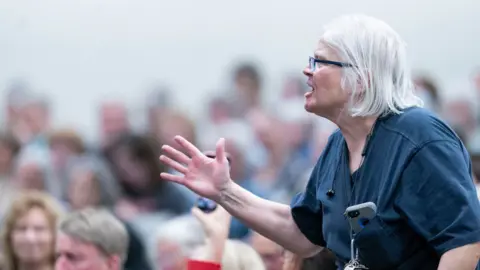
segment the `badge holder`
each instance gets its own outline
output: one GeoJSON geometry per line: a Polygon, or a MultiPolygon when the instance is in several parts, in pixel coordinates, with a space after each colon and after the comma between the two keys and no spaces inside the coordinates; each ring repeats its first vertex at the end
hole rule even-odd
{"type": "Polygon", "coordinates": [[[363,265],[359,262],[359,257],[358,250],[359,249],[355,248],[355,243],[353,229],[350,234],[351,240],[350,249],[351,253],[350,257],[351,255],[350,261],[345,265],[344,270],[368,270],[369,268],[363,265]]]}

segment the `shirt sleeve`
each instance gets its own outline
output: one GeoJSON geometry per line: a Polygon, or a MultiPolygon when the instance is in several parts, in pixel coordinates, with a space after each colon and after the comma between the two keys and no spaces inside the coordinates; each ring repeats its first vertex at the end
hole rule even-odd
{"type": "Polygon", "coordinates": [[[471,165],[465,149],[460,143],[448,140],[440,140],[430,142],[422,146],[414,155],[405,169],[400,180],[396,200],[396,206],[406,218],[410,226],[419,234],[424,237],[435,250],[441,255],[449,250],[469,244],[480,242],[480,204],[476,194],[476,190],[471,175],[471,165]]]}
{"type": "Polygon", "coordinates": [[[326,244],[324,239],[322,230],[323,218],[320,200],[317,200],[316,194],[318,177],[318,164],[313,170],[306,188],[305,192],[299,194],[294,197],[291,204],[291,214],[297,226],[309,241],[316,245],[323,246],[326,244]]]}
{"type": "Polygon", "coordinates": [[[190,260],[188,262],[187,270],[221,270],[221,265],[217,263],[204,261],[190,260]]]}

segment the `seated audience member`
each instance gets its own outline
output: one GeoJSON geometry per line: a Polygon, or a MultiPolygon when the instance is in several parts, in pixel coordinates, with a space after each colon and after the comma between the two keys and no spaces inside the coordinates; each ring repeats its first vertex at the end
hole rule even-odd
{"type": "Polygon", "coordinates": [[[56,270],[118,270],[122,269],[127,256],[128,241],[129,242],[127,230],[121,222],[106,210],[100,210],[88,208],[83,210],[71,213],[64,218],[60,223],[58,227],[58,233],[56,243],[56,270]]]}
{"type": "Polygon", "coordinates": [[[192,215],[185,215],[169,220],[158,228],[158,231],[154,250],[156,250],[156,254],[153,254],[154,263],[158,269],[181,270],[185,270],[187,266],[187,260],[195,249],[204,243],[205,239],[205,235],[199,222],[192,215]]]}
{"type": "Polygon", "coordinates": [[[480,199],[480,158],[480,154],[474,153],[475,154],[471,154],[472,166],[472,178],[473,178],[477,193],[478,198],[480,199]]]}
{"type": "Polygon", "coordinates": [[[242,270],[264,270],[266,269],[261,257],[259,255],[252,247],[245,243],[241,241],[237,240],[227,240],[225,243],[225,247],[223,252],[223,256],[221,262],[221,269],[242,270]]]}
{"type": "Polygon", "coordinates": [[[55,258],[54,248],[56,235],[56,223],[61,214],[60,206],[54,199],[47,194],[36,191],[30,191],[22,194],[12,204],[6,216],[2,235],[3,245],[3,253],[4,269],[11,270],[51,270],[54,268],[55,258]]]}
{"type": "Polygon", "coordinates": [[[0,198],[0,221],[1,223],[6,212],[9,208],[15,196],[14,192],[15,188],[12,181],[14,170],[14,166],[16,158],[20,150],[20,145],[18,141],[12,135],[5,133],[0,133],[0,191],[2,192],[0,198]]]}
{"type": "Polygon", "coordinates": [[[262,92],[262,86],[263,82],[261,73],[258,67],[257,63],[249,61],[236,65],[232,71],[232,77],[233,89],[229,98],[229,106],[233,117],[238,118],[242,118],[251,110],[262,107],[262,102],[261,98],[262,92]]]}
{"type": "Polygon", "coordinates": [[[93,156],[89,156],[85,155],[80,157],[72,158],[66,167],[67,185],[67,201],[69,204],[71,209],[78,210],[89,207],[105,207],[103,208],[113,209],[116,202],[120,195],[120,188],[109,168],[108,165],[98,158],[93,156]]]}
{"type": "Polygon", "coordinates": [[[285,270],[319,270],[317,269],[326,270],[336,270],[337,268],[335,264],[335,257],[328,249],[324,249],[312,257],[308,258],[303,258],[297,255],[290,252],[286,252],[284,265],[282,269],[285,270]]]}
{"type": "Polygon", "coordinates": [[[141,214],[149,214],[160,211],[180,215],[188,212],[194,203],[194,197],[190,196],[191,192],[182,187],[160,179],[159,178],[160,173],[166,171],[166,166],[160,164],[158,159],[160,148],[154,139],[141,135],[135,135],[130,134],[119,137],[106,152],[107,159],[112,168],[113,172],[119,183],[122,195],[117,203],[115,207],[115,213],[124,220],[129,221],[141,214]]]}
{"type": "Polygon", "coordinates": [[[52,172],[49,160],[45,158],[41,152],[33,150],[29,151],[24,151],[22,155],[16,160],[13,179],[12,183],[15,188],[19,190],[38,190],[47,192],[59,200],[61,200],[61,187],[57,185],[52,172]]]}
{"type": "Polygon", "coordinates": [[[56,182],[61,188],[62,194],[66,188],[65,186],[67,182],[66,179],[67,177],[66,172],[69,161],[71,158],[79,156],[85,153],[86,148],[82,139],[80,135],[76,131],[69,129],[60,129],[50,133],[48,142],[50,151],[50,157],[52,172],[56,182]]]}
{"type": "Polygon", "coordinates": [[[128,223],[124,223],[126,229],[128,234],[129,242],[128,251],[126,260],[124,264],[124,269],[129,270],[150,270],[151,266],[147,258],[147,253],[144,245],[139,234],[133,227],[133,226],[128,223]]]}
{"type": "Polygon", "coordinates": [[[206,239],[205,244],[197,248],[188,264],[188,270],[212,270],[217,269],[240,270],[264,270],[265,266],[260,256],[253,248],[246,244],[237,240],[228,240],[228,230],[231,220],[231,216],[222,207],[218,206],[212,213],[205,213],[197,208],[192,208],[192,213],[200,222],[205,233],[206,239]]]}
{"type": "Polygon", "coordinates": [[[99,115],[100,125],[100,143],[99,147],[102,152],[109,147],[111,143],[115,141],[120,135],[130,132],[131,126],[129,120],[129,114],[128,109],[124,101],[120,101],[115,99],[108,99],[102,101],[100,105],[99,115]]]}
{"type": "Polygon", "coordinates": [[[266,268],[266,270],[275,270],[282,269],[284,261],[284,250],[281,246],[256,232],[254,232],[250,239],[250,244],[262,258],[266,268]]]}
{"type": "Polygon", "coordinates": [[[303,98],[305,93],[309,90],[308,89],[303,78],[296,75],[296,74],[294,75],[289,75],[284,79],[282,88],[281,92],[281,96],[282,100],[286,100],[298,98],[303,98]]]}
{"type": "Polygon", "coordinates": [[[15,137],[10,134],[1,132],[0,135],[0,183],[6,182],[10,180],[12,176],[12,170],[14,167],[14,161],[20,150],[20,146],[19,142],[15,138],[15,137]]]}
{"type": "Polygon", "coordinates": [[[432,78],[428,76],[423,75],[419,75],[414,78],[415,89],[420,98],[424,101],[424,107],[435,112],[439,112],[441,108],[441,103],[439,91],[436,81],[432,78]]]}
{"type": "Polygon", "coordinates": [[[186,138],[195,142],[197,141],[197,134],[196,129],[195,122],[191,120],[188,116],[183,113],[179,111],[172,110],[162,111],[162,114],[157,116],[156,131],[155,129],[153,133],[156,139],[159,141],[167,143],[174,143],[173,139],[175,135],[180,134],[186,138]]]}
{"type": "MultiPolygon", "coordinates": [[[[103,207],[112,210],[116,201],[120,194],[119,188],[114,178],[107,165],[98,158],[93,156],[82,156],[71,159],[67,167],[68,184],[67,191],[68,202],[71,210],[79,210],[91,207],[103,207]]],[[[150,268],[146,259],[144,244],[140,235],[132,225],[128,223],[124,223],[127,230],[130,241],[129,242],[128,255],[125,264],[125,268],[129,270],[149,270],[150,268]]]]}
{"type": "MultiPolygon", "coordinates": [[[[221,129],[218,130],[218,136],[224,137],[227,141],[226,146],[226,151],[232,161],[230,165],[230,171],[232,178],[239,185],[259,196],[264,197],[268,196],[268,191],[263,189],[258,184],[253,177],[255,171],[249,163],[247,159],[248,152],[252,141],[252,134],[250,128],[244,123],[240,121],[230,121],[223,124],[221,129]]],[[[229,238],[234,239],[246,239],[251,233],[250,229],[236,218],[232,218],[229,235],[229,238]]],[[[215,141],[209,141],[211,142],[204,141],[204,148],[212,150],[215,149],[215,141]]],[[[208,153],[214,156],[216,151],[207,151],[204,153],[208,153]]]]}
{"type": "Polygon", "coordinates": [[[480,151],[480,133],[478,125],[478,106],[475,96],[466,86],[460,85],[460,87],[451,87],[456,90],[454,93],[447,94],[443,106],[443,110],[442,114],[447,123],[452,127],[465,145],[469,151],[480,151]]]}

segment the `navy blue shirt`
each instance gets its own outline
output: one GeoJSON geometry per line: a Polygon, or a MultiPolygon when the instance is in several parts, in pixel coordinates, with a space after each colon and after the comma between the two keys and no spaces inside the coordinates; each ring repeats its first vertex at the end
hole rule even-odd
{"type": "Polygon", "coordinates": [[[480,205],[471,175],[471,164],[469,155],[461,141],[449,127],[430,112],[420,108],[410,108],[399,114],[393,114],[380,118],[374,126],[363,163],[359,169],[351,175],[349,167],[349,156],[345,140],[340,131],[336,131],[330,138],[313,171],[305,192],[296,196],[292,203],[292,215],[300,230],[312,243],[329,248],[336,254],[339,270],[350,258],[350,228],[344,214],[346,207],[370,201],[377,205],[377,215],[354,237],[361,261],[372,270],[381,269],[437,269],[441,255],[447,251],[462,246],[480,241],[480,205]],[[329,197],[326,193],[330,189],[336,190],[334,196],[329,197]]]}

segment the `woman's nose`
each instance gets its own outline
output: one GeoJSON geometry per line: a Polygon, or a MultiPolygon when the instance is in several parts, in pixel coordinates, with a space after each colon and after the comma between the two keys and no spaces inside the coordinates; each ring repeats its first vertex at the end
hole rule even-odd
{"type": "Polygon", "coordinates": [[[30,242],[36,241],[35,240],[37,235],[35,231],[31,229],[25,231],[25,239],[30,242]]]}
{"type": "Polygon", "coordinates": [[[312,76],[313,74],[312,70],[311,70],[310,66],[307,65],[303,70],[303,74],[306,76],[312,76]]]}

